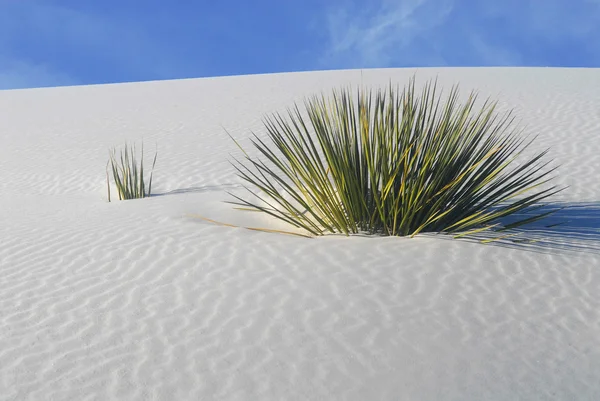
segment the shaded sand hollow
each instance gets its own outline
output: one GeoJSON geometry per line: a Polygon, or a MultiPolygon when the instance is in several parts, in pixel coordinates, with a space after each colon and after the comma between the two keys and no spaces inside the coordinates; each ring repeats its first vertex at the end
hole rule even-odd
{"type": "Polygon", "coordinates": [[[600,400],[600,210],[600,69],[468,69],[456,68],[311,72],[0,92],[0,400],[578,400],[600,400]],[[568,223],[544,234],[553,240],[542,246],[490,245],[426,235],[411,239],[331,236],[314,240],[218,226],[187,216],[197,214],[235,224],[283,228],[268,217],[232,210],[227,192],[241,193],[240,182],[228,160],[239,152],[223,129],[247,146],[250,130],[263,137],[261,118],[266,112],[281,111],[306,95],[347,84],[376,86],[392,82],[404,85],[417,70],[417,83],[436,76],[444,89],[457,82],[465,95],[471,88],[499,100],[500,111],[513,108],[526,132],[539,134],[532,150],[552,147],[549,156],[560,166],[555,183],[569,187],[553,199],[570,207],[556,215],[568,223]],[[144,139],[147,163],[158,145],[152,198],[107,203],[105,168],[110,147],[144,139]]]}

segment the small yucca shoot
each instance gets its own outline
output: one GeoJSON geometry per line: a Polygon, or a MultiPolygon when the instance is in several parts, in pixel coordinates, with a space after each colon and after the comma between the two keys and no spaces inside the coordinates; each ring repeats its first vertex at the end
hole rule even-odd
{"type": "Polygon", "coordinates": [[[123,150],[121,150],[119,159],[114,148],[109,154],[110,158],[107,164],[107,175],[108,197],[109,203],[111,199],[110,194],[110,187],[108,173],[108,164],[111,164],[112,173],[117,189],[120,200],[143,198],[151,195],[152,176],[157,156],[157,151],[155,154],[150,175],[148,190],[146,191],[144,176],[143,153],[143,142],[141,148],[141,158],[139,168],[135,156],[136,152],[135,143],[130,149],[126,143],[123,150]]]}
{"type": "MultiPolygon", "coordinates": [[[[428,82],[420,95],[415,93],[415,78],[402,92],[390,85],[388,90],[359,91],[354,99],[350,89],[334,90],[331,99],[315,96],[305,100],[306,118],[297,106],[287,111],[287,120],[277,113],[264,119],[269,144],[254,134],[252,142],[264,158],[255,160],[244,151],[246,163],[236,160],[233,164],[241,178],[261,193],[256,193],[246,188],[258,201],[247,200],[232,194],[238,201],[230,202],[246,209],[264,212],[312,234],[337,233],[351,234],[361,232],[388,235],[413,236],[422,232],[444,232],[462,235],[498,227],[498,219],[534,206],[542,200],[559,191],[554,186],[536,191],[539,186],[546,184],[553,169],[543,171],[548,163],[540,161],[548,151],[541,152],[513,168],[512,163],[530,143],[520,136],[520,132],[511,128],[512,121],[511,112],[499,117],[495,113],[496,103],[487,101],[475,112],[476,95],[472,93],[464,105],[458,105],[458,88],[454,86],[443,103],[436,89],[437,83],[428,82]]],[[[502,228],[512,228],[544,217],[550,213],[543,213],[502,228]]]]}

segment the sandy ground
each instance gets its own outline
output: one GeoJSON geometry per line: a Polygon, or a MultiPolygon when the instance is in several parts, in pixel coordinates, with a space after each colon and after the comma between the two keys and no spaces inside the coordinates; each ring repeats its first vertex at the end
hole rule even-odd
{"type": "Polygon", "coordinates": [[[568,223],[543,234],[554,240],[538,247],[479,243],[427,235],[411,239],[332,236],[310,239],[217,226],[189,216],[197,214],[234,224],[283,228],[269,217],[232,210],[227,191],[241,191],[241,182],[228,162],[238,151],[223,129],[247,146],[250,130],[264,136],[261,118],[311,94],[342,85],[406,83],[415,69],[316,72],[10,91],[0,91],[0,400],[600,400],[600,391],[600,121],[600,69],[418,69],[417,82],[437,76],[444,89],[459,82],[465,95],[471,88],[499,100],[499,111],[513,109],[528,133],[539,134],[532,150],[551,148],[550,155],[560,166],[555,184],[569,187],[554,198],[557,204],[571,206],[553,217],[568,223]],[[159,146],[151,198],[107,203],[105,168],[110,147],[144,139],[147,163],[159,146]]]}

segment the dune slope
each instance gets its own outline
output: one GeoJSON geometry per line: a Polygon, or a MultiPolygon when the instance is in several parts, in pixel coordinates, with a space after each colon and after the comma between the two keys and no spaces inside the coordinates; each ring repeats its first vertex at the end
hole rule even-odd
{"type": "Polygon", "coordinates": [[[515,68],[450,68],[312,72],[0,92],[0,400],[596,400],[600,399],[600,165],[600,70],[515,68]],[[241,191],[241,182],[227,160],[238,151],[223,129],[247,146],[251,130],[263,136],[261,119],[265,112],[281,111],[306,95],[348,84],[384,85],[390,81],[404,85],[416,70],[418,82],[437,76],[444,89],[457,82],[465,95],[471,88],[499,100],[499,110],[513,109],[529,133],[539,134],[532,150],[551,147],[550,157],[560,164],[556,184],[570,187],[554,198],[569,207],[555,216],[568,223],[546,233],[552,244],[538,247],[490,245],[426,235],[411,239],[331,236],[313,240],[219,226],[189,216],[196,214],[238,225],[286,228],[268,217],[232,210],[227,191],[241,191]],[[147,162],[159,147],[151,198],[107,203],[105,170],[109,147],[144,139],[147,162]]]}

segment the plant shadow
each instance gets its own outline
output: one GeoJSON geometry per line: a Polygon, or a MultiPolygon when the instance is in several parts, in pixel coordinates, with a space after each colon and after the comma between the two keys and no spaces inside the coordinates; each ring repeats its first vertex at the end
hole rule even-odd
{"type": "MultiPolygon", "coordinates": [[[[490,230],[460,238],[464,240],[474,242],[484,242],[490,245],[516,249],[521,249],[546,253],[554,253],[568,251],[579,253],[583,252],[588,253],[600,254],[600,202],[554,202],[536,208],[513,214],[499,220],[500,225],[505,227],[510,224],[548,212],[553,212],[549,216],[537,221],[529,223],[514,229],[501,230],[490,230]]],[[[155,194],[151,196],[160,196],[218,191],[243,188],[240,184],[221,184],[183,188],[155,194]]],[[[454,240],[454,236],[449,234],[424,233],[418,235],[429,237],[454,240]]],[[[372,235],[363,235],[371,238],[372,235]]]]}
{"type": "Polygon", "coordinates": [[[192,193],[211,192],[231,189],[240,188],[240,186],[235,184],[223,184],[219,185],[211,185],[191,187],[175,189],[173,190],[160,193],[156,193],[151,196],[162,196],[192,193]]]}
{"type": "Polygon", "coordinates": [[[554,212],[545,218],[522,226],[518,228],[501,231],[490,231],[469,238],[479,241],[485,241],[498,246],[547,252],[564,251],[600,253],[600,202],[561,202],[547,204],[538,208],[511,215],[499,220],[499,223],[503,226],[547,212],[554,212]]]}

